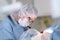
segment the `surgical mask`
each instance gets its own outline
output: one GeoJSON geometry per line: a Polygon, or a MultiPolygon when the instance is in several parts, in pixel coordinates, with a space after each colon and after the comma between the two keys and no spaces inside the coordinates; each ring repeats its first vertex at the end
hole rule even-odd
{"type": "Polygon", "coordinates": [[[26,27],[29,26],[29,20],[25,18],[26,19],[21,20],[23,19],[19,19],[18,22],[22,27],[26,27]]]}

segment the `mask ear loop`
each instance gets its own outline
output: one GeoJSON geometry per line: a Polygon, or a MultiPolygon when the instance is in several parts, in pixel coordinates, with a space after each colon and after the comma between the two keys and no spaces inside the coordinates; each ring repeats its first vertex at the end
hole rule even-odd
{"type": "Polygon", "coordinates": [[[29,26],[26,27],[29,29],[31,29],[31,27],[29,26]]]}

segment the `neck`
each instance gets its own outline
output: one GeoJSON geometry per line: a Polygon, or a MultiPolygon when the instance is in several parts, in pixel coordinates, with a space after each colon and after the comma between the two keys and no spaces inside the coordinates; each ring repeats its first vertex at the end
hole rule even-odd
{"type": "Polygon", "coordinates": [[[18,21],[19,20],[14,14],[13,16],[16,21],[18,21]]]}

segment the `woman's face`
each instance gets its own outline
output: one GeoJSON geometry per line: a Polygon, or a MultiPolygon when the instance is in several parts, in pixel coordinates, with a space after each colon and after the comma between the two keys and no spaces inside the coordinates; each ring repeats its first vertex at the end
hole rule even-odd
{"type": "Polygon", "coordinates": [[[28,19],[29,21],[33,21],[37,18],[33,16],[30,17],[24,16],[20,18],[23,19],[21,20],[28,19]]]}
{"type": "Polygon", "coordinates": [[[29,21],[34,21],[36,18],[32,16],[33,17],[28,17],[29,21]]]}

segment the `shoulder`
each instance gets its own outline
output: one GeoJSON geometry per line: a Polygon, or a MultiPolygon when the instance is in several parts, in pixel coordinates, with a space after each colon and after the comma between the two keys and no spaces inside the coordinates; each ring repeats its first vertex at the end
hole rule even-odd
{"type": "Polygon", "coordinates": [[[8,18],[7,18],[3,20],[0,25],[0,30],[6,30],[11,31],[12,27],[11,29],[11,23],[8,18]]]}

